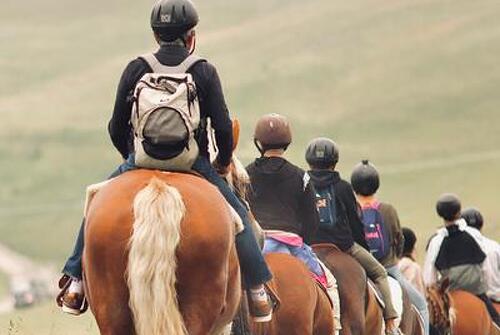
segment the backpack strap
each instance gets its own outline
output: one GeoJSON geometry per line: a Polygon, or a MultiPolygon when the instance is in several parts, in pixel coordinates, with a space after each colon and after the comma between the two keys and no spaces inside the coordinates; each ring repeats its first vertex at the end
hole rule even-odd
{"type": "Polygon", "coordinates": [[[151,54],[146,54],[138,57],[142,59],[150,66],[154,73],[180,74],[186,73],[193,66],[199,62],[207,60],[202,58],[195,55],[189,55],[184,61],[179,64],[175,66],[168,66],[161,63],[159,61],[154,54],[150,53],[151,54]]]}

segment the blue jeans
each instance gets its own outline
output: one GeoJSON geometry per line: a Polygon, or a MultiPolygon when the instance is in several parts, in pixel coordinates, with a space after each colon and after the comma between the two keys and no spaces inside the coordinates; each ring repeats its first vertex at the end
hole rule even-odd
{"type": "MultiPolygon", "coordinates": [[[[226,182],[214,169],[207,158],[199,156],[192,168],[210,182],[216,186],[224,197],[240,216],[245,227],[244,231],[236,236],[236,247],[240,263],[241,272],[247,286],[254,287],[269,281],[272,277],[255,238],[251,228],[247,209],[242,203],[234,194],[226,182]]],[[[82,223],[74,249],[73,253],[67,261],[62,272],[76,278],[82,278],[82,273],[81,258],[82,258],[84,243],[84,224],[82,223]]],[[[136,169],[133,154],[109,177],[111,178],[115,177],[125,172],[136,169]]]]}
{"type": "Polygon", "coordinates": [[[309,246],[304,243],[301,247],[291,246],[271,238],[266,238],[264,245],[263,252],[264,254],[271,253],[282,253],[289,254],[303,261],[310,271],[319,277],[323,276],[324,273],[320,265],[317,257],[313,251],[309,246]]]}
{"type": "Polygon", "coordinates": [[[429,335],[429,315],[426,298],[416,289],[413,286],[402,274],[400,270],[397,265],[387,268],[387,273],[396,279],[407,293],[412,304],[417,308],[421,315],[423,320],[424,326],[424,334],[429,335]]]}

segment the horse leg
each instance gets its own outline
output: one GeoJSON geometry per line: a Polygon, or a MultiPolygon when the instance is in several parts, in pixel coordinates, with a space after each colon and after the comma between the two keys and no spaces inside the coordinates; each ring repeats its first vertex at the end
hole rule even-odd
{"type": "Polygon", "coordinates": [[[119,231],[115,231],[115,237],[117,241],[124,241],[117,247],[115,246],[111,247],[104,241],[100,239],[100,232],[101,226],[95,225],[92,217],[88,220],[85,232],[85,246],[83,258],[83,262],[86,293],[90,306],[102,335],[134,335],[135,331],[130,309],[128,305],[128,288],[125,279],[122,274],[125,272],[127,261],[121,250],[125,250],[129,234],[125,229],[119,231]]]}
{"type": "MultiPolygon", "coordinates": [[[[215,264],[213,260],[207,260],[203,261],[203,266],[207,266],[210,270],[199,272],[196,276],[192,276],[193,268],[182,265],[178,268],[179,272],[179,276],[186,279],[182,282],[177,284],[178,288],[179,300],[183,302],[180,306],[181,313],[184,318],[184,322],[190,335],[202,335],[213,334],[219,335],[223,330],[231,321],[237,310],[241,293],[239,269],[235,248],[233,246],[228,256],[231,260],[226,260],[225,264],[215,264]]],[[[201,266],[201,260],[197,267],[201,266]]],[[[211,251],[209,254],[216,254],[211,251]]]]}

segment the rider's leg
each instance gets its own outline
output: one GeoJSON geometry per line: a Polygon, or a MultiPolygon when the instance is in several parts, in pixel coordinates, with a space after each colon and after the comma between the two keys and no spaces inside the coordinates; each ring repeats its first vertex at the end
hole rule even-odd
{"type": "MultiPolygon", "coordinates": [[[[75,279],[81,280],[82,276],[82,269],[81,262],[84,244],[84,225],[85,221],[83,218],[80,228],[78,236],[75,244],[74,249],[72,254],[65,264],[62,272],[67,275],[75,279]]],[[[127,171],[135,169],[134,158],[132,154],[128,160],[119,166],[111,175],[108,179],[113,178],[127,171]]]]}
{"type": "Polygon", "coordinates": [[[402,274],[398,267],[399,266],[395,266],[387,268],[387,272],[398,281],[401,285],[407,292],[411,302],[417,308],[421,315],[423,320],[424,326],[424,334],[429,335],[429,315],[427,303],[425,298],[402,274]]]}
{"type": "Polygon", "coordinates": [[[263,254],[272,253],[279,253],[290,254],[290,249],[285,245],[284,244],[270,238],[266,238],[264,242],[264,247],[262,251],[263,254]]]}
{"type": "Polygon", "coordinates": [[[480,294],[482,295],[478,295],[478,296],[485,304],[492,320],[497,326],[498,327],[500,327],[500,320],[499,315],[493,304],[486,294],[480,294]]]}
{"type": "MultiPolygon", "coordinates": [[[[82,263],[81,263],[84,245],[84,233],[85,219],[83,219],[79,231],[72,255],[68,259],[65,264],[62,273],[70,277],[71,279],[71,283],[62,298],[63,310],[75,315],[79,314],[76,306],[83,303],[83,286],[81,281],[82,277],[82,263]]],[[[134,158],[132,154],[128,160],[121,164],[111,175],[109,179],[113,178],[127,171],[135,169],[134,158]]]]}
{"type": "MultiPolygon", "coordinates": [[[[267,295],[264,290],[263,284],[272,279],[272,275],[268,268],[251,228],[247,209],[242,203],[234,194],[228,185],[215,170],[210,163],[207,158],[200,156],[194,164],[192,169],[200,174],[206,179],[217,187],[223,196],[239,215],[245,228],[241,233],[236,236],[236,247],[240,263],[240,268],[246,284],[250,289],[250,296],[253,301],[254,305],[261,305],[263,310],[268,308],[262,304],[262,299],[268,299],[267,295]]],[[[264,321],[270,318],[270,310],[268,315],[257,321],[264,321]]]]}
{"type": "Polygon", "coordinates": [[[380,291],[385,304],[384,315],[384,319],[388,320],[397,319],[398,314],[392,303],[392,299],[391,292],[387,277],[387,273],[385,269],[371,254],[358,244],[356,243],[346,252],[357,260],[365,270],[369,278],[373,281],[380,291]]]}
{"type": "Polygon", "coordinates": [[[84,241],[84,219],[81,225],[79,231],[72,255],[68,259],[64,266],[62,272],[72,278],[76,279],[81,280],[82,276],[82,271],[81,260],[83,251],[84,241]]]}

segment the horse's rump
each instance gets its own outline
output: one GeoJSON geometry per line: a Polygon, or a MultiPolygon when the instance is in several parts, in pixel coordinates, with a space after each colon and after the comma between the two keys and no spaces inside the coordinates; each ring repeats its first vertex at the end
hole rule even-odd
{"type": "MultiPolygon", "coordinates": [[[[135,301],[140,301],[140,294],[129,300],[129,285],[132,289],[147,292],[148,300],[154,299],[154,295],[171,295],[170,304],[176,304],[175,295],[178,299],[178,308],[189,334],[207,334],[229,322],[239,298],[239,271],[234,242],[234,229],[227,205],[217,189],[206,181],[193,175],[143,170],[136,170],[122,175],[103,187],[95,197],[89,209],[85,231],[84,269],[88,288],[88,297],[102,334],[132,334],[133,323],[129,301],[132,307],[135,301]],[[176,283],[174,295],[163,291],[169,288],[158,279],[165,275],[170,277],[169,284],[176,283]],[[177,268],[172,269],[168,266],[175,266],[173,260],[177,260],[177,268]],[[141,219],[144,232],[139,228],[141,219]],[[170,258],[160,259],[170,254],[170,258]],[[129,270],[128,276],[123,275],[129,270]],[[138,273],[143,274],[135,278],[138,273]]],[[[155,320],[155,313],[164,313],[163,322],[172,321],[171,312],[165,313],[166,309],[156,307],[149,315],[135,316],[135,320],[155,320]]],[[[143,313],[143,307],[134,312],[143,313]]],[[[142,305],[147,304],[147,300],[142,300],[142,305]]]]}
{"type": "Polygon", "coordinates": [[[452,332],[456,335],[486,335],[490,334],[490,328],[492,321],[485,305],[483,301],[471,293],[464,291],[458,290],[449,292],[452,318],[452,332]]]}

